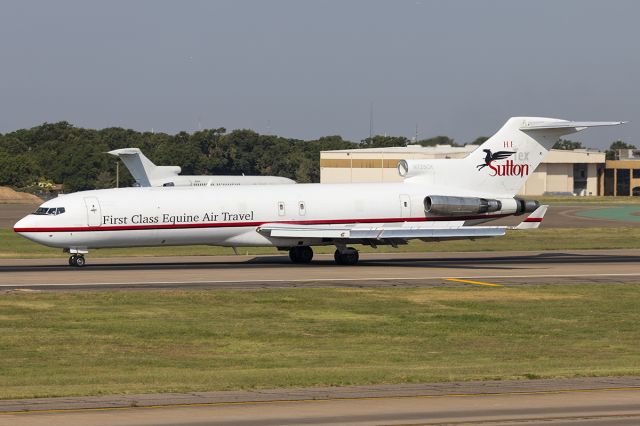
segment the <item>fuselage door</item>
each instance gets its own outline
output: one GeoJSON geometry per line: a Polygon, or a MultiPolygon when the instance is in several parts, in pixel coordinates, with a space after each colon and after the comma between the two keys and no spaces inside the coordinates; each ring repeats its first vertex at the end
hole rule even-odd
{"type": "Polygon", "coordinates": [[[411,201],[409,195],[403,194],[401,194],[400,197],[401,213],[401,217],[403,218],[412,216],[411,215],[411,201]]]}
{"type": "Polygon", "coordinates": [[[84,200],[87,212],[87,225],[92,227],[96,226],[100,226],[102,221],[101,218],[101,211],[99,202],[96,197],[85,197],[84,200]]]}

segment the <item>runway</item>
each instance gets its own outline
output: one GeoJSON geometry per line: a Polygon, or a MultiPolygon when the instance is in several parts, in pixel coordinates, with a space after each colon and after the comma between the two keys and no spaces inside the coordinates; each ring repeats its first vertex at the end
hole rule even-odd
{"type": "Polygon", "coordinates": [[[233,256],[89,259],[88,265],[82,269],[69,267],[64,259],[40,259],[32,260],[6,259],[0,260],[0,290],[37,289],[41,290],[203,288],[236,289],[261,289],[291,287],[313,288],[322,287],[397,287],[495,285],[499,286],[549,284],[592,283],[596,284],[640,282],[640,250],[606,250],[538,252],[428,253],[386,253],[362,254],[360,263],[355,266],[337,266],[329,255],[318,255],[309,265],[292,265],[287,256],[233,256]]]}
{"type": "Polygon", "coordinates": [[[92,426],[105,425],[229,425],[233,426],[280,425],[466,425],[474,424],[493,425],[637,425],[640,421],[640,379],[633,377],[614,378],[583,378],[559,380],[499,381],[398,385],[357,386],[337,388],[317,388],[172,394],[130,395],[0,401],[0,425],[43,425],[56,424],[92,426]]]}

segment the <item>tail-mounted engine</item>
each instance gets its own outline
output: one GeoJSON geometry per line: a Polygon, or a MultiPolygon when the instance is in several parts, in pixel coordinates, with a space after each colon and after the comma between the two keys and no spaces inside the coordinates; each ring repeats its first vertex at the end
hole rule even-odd
{"type": "Polygon", "coordinates": [[[481,214],[497,212],[504,214],[520,215],[526,213],[530,213],[536,210],[540,205],[538,201],[515,198],[505,199],[496,199],[469,197],[431,195],[424,198],[424,206],[425,212],[434,215],[452,216],[481,214]]]}
{"type": "Polygon", "coordinates": [[[518,215],[526,213],[531,213],[535,211],[540,205],[539,201],[533,200],[525,200],[517,198],[513,198],[516,202],[516,210],[515,214],[518,215]]]}
{"type": "Polygon", "coordinates": [[[470,197],[440,196],[425,196],[424,203],[425,212],[438,215],[444,215],[448,216],[489,213],[498,211],[502,209],[502,203],[500,200],[480,198],[470,197]]]}

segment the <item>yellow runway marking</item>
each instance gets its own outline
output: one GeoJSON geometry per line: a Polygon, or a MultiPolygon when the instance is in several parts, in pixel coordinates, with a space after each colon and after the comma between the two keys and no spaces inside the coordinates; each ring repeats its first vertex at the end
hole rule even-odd
{"type": "Polygon", "coordinates": [[[485,286],[499,287],[503,285],[491,283],[478,281],[477,281],[462,279],[452,278],[448,278],[445,280],[449,281],[465,283],[484,286],[485,286]]]}

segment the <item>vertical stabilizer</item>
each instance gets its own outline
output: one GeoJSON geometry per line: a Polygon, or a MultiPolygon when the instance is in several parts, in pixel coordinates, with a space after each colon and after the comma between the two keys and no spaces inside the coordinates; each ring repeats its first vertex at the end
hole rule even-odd
{"type": "Polygon", "coordinates": [[[145,187],[156,186],[155,181],[176,176],[181,172],[180,167],[176,166],[157,166],[142,153],[140,149],[136,148],[126,148],[109,151],[108,153],[117,156],[121,159],[136,181],[140,186],[145,187]]]}
{"type": "MultiPolygon", "coordinates": [[[[429,167],[423,167],[427,170],[431,169],[437,183],[470,192],[507,197],[512,197],[518,193],[527,179],[535,170],[558,139],[564,135],[577,132],[589,127],[617,125],[624,122],[575,122],[551,118],[531,117],[512,117],[494,135],[463,159],[433,160],[423,160],[429,163],[429,167]]],[[[418,174],[405,180],[418,183],[424,178],[418,174]]]]}

